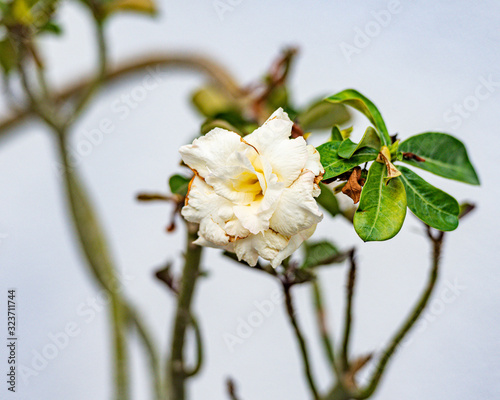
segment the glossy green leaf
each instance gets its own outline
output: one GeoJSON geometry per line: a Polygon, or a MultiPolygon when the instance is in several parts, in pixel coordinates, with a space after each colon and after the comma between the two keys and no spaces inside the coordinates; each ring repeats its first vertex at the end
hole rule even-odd
{"type": "Polygon", "coordinates": [[[340,143],[343,139],[343,136],[341,132],[341,131],[337,125],[335,125],[332,127],[331,136],[331,140],[334,141],[340,141],[340,143]]]}
{"type": "Polygon", "coordinates": [[[348,89],[324,99],[333,103],[342,103],[352,107],[364,114],[378,131],[380,135],[381,140],[384,145],[388,146],[391,142],[385,123],[377,107],[367,98],[355,90],[353,89],[348,89]]]}
{"type": "Polygon", "coordinates": [[[178,194],[182,196],[186,196],[191,179],[187,177],[181,175],[176,174],[172,176],[171,176],[169,180],[169,185],[170,189],[173,194],[178,194]]]}
{"type": "Polygon", "coordinates": [[[325,170],[325,173],[322,179],[329,179],[337,176],[363,163],[375,160],[378,154],[376,150],[369,148],[364,148],[358,151],[353,157],[346,159],[338,157],[337,152],[341,142],[335,141],[336,142],[331,141],[317,147],[317,149],[320,154],[322,164],[325,170]]]}
{"type": "Polygon", "coordinates": [[[391,179],[387,184],[386,181],[387,170],[385,165],[375,161],[371,166],[368,174],[367,179],[362,191],[359,206],[354,216],[353,225],[360,238],[366,241],[380,241],[387,240],[395,236],[400,230],[403,224],[406,214],[407,204],[405,190],[404,186],[399,177],[391,179]]]}
{"type": "Polygon", "coordinates": [[[351,117],[346,107],[341,104],[334,104],[321,100],[314,103],[304,111],[298,115],[298,120],[300,124],[305,131],[313,130],[328,129],[335,125],[339,125],[347,122],[351,117]]]}
{"type": "Polygon", "coordinates": [[[403,166],[397,166],[402,174],[401,179],[405,188],[408,208],[420,219],[429,226],[442,231],[451,231],[457,228],[459,222],[458,218],[460,211],[459,203],[451,196],[430,184],[411,170],[403,166]]]}
{"type": "Polygon", "coordinates": [[[321,194],[316,199],[319,205],[327,211],[330,215],[334,217],[340,213],[340,210],[337,198],[329,187],[324,184],[320,183],[319,185],[321,190],[321,194]]]}
{"type": "Polygon", "coordinates": [[[402,142],[399,146],[399,151],[406,153],[412,153],[426,160],[424,161],[417,161],[406,158],[402,159],[406,163],[444,177],[455,180],[475,185],[480,185],[479,179],[468,157],[466,149],[462,142],[450,135],[444,133],[434,132],[428,132],[413,136],[402,142]]]}
{"type": "Polygon", "coordinates": [[[342,158],[348,158],[352,157],[355,152],[360,149],[364,147],[369,147],[379,151],[381,146],[381,142],[375,129],[371,127],[368,127],[359,143],[354,143],[349,139],[345,139],[340,145],[338,151],[338,156],[342,158]]]}
{"type": "Polygon", "coordinates": [[[346,253],[339,252],[337,248],[329,241],[320,241],[318,242],[305,242],[304,249],[305,247],[305,256],[304,261],[300,268],[303,269],[308,269],[317,267],[322,265],[326,265],[343,262],[346,259],[347,255],[346,253]]]}

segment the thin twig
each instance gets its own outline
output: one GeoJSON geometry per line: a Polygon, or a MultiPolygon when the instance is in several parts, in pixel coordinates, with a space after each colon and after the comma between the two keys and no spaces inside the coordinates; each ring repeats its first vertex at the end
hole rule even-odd
{"type": "Polygon", "coordinates": [[[236,386],[234,380],[231,378],[227,378],[226,382],[227,390],[230,400],[239,400],[239,398],[236,393],[236,386]]]}
{"type": "Polygon", "coordinates": [[[167,382],[170,400],[184,400],[186,396],[185,382],[188,377],[186,373],[184,354],[184,348],[187,328],[193,323],[191,311],[191,305],[196,283],[200,273],[200,264],[202,252],[202,248],[192,242],[197,238],[198,225],[187,222],[187,231],[185,259],[177,300],[177,308],[175,314],[173,331],[167,368],[167,382]]]}
{"type": "Polygon", "coordinates": [[[325,354],[328,360],[333,373],[337,376],[339,376],[339,372],[336,365],[335,358],[333,340],[327,326],[326,317],[326,312],[323,303],[323,301],[319,278],[312,281],[312,285],[317,324],[322,342],[325,354]]]}
{"type": "Polygon", "coordinates": [[[104,28],[103,21],[99,19],[94,19],[98,48],[99,60],[98,71],[92,83],[87,86],[83,94],[80,98],[75,106],[73,111],[66,124],[70,124],[76,120],[89,102],[100,86],[105,81],[108,61],[106,40],[104,34],[104,28]]]}
{"type": "Polygon", "coordinates": [[[158,350],[145,324],[140,316],[140,314],[129,305],[127,305],[127,310],[131,321],[136,328],[140,338],[147,351],[150,365],[150,372],[154,378],[152,380],[154,387],[153,386],[155,400],[163,400],[165,397],[163,380],[161,372],[161,365],[158,350]]]}
{"type": "Polygon", "coordinates": [[[431,296],[437,280],[442,250],[442,246],[445,233],[441,232],[433,233],[431,228],[427,226],[427,235],[432,244],[432,266],[427,284],[418,302],[403,324],[393,337],[388,347],[383,352],[380,358],[373,374],[367,386],[356,395],[356,399],[368,399],[375,391],[387,365],[391,357],[395,352],[398,346],[406,335],[415,324],[428,302],[431,296]]]}
{"type": "Polygon", "coordinates": [[[197,321],[191,313],[190,320],[191,318],[191,326],[193,329],[195,336],[196,350],[197,348],[196,355],[196,361],[194,367],[190,369],[185,368],[185,373],[186,379],[195,376],[200,370],[203,363],[203,345],[201,332],[197,321]]]}
{"type": "Polygon", "coordinates": [[[350,265],[349,267],[347,288],[346,289],[346,306],[345,315],[344,330],[342,342],[342,346],[341,359],[342,365],[341,365],[343,372],[347,371],[349,368],[349,348],[351,332],[352,314],[352,310],[354,290],[356,274],[355,251],[356,250],[352,249],[349,254],[350,265]]]}
{"type": "Polygon", "coordinates": [[[298,341],[302,357],[304,370],[307,379],[308,385],[314,400],[319,400],[320,398],[312,373],[309,358],[308,351],[305,339],[302,333],[297,320],[290,289],[291,289],[291,285],[287,281],[282,281],[282,285],[285,298],[286,309],[289,320],[293,328],[297,341],[298,341]]]}

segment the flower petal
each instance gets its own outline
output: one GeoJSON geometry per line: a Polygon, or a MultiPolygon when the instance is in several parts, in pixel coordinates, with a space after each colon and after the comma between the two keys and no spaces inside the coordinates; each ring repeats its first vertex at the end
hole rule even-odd
{"type": "Polygon", "coordinates": [[[308,157],[305,165],[304,168],[311,171],[312,172],[317,176],[324,174],[324,169],[321,163],[320,159],[320,155],[318,151],[311,145],[307,145],[307,147],[308,157]]]}
{"type": "Polygon", "coordinates": [[[212,172],[216,171],[220,168],[228,165],[228,160],[232,154],[239,151],[243,151],[249,146],[241,141],[241,137],[237,133],[219,128],[215,128],[204,136],[194,140],[192,144],[183,146],[179,149],[182,159],[187,165],[198,173],[201,177],[206,178],[212,172]]]}
{"type": "Polygon", "coordinates": [[[237,254],[238,260],[242,260],[246,262],[251,266],[255,266],[257,263],[259,255],[255,248],[253,244],[253,234],[247,238],[236,241],[232,243],[233,250],[231,250],[237,254]]]}
{"type": "Polygon", "coordinates": [[[277,254],[271,263],[272,267],[276,269],[284,260],[295,252],[305,240],[309,239],[315,231],[317,225],[314,225],[309,228],[300,232],[297,234],[291,237],[289,241],[287,246],[277,254]]]}
{"type": "Polygon", "coordinates": [[[229,243],[229,237],[220,225],[211,217],[203,218],[200,224],[198,235],[201,237],[214,244],[223,247],[229,243]]]}
{"type": "Polygon", "coordinates": [[[253,244],[256,250],[261,257],[269,261],[273,260],[278,256],[279,252],[286,248],[289,242],[289,238],[282,235],[269,229],[265,231],[258,234],[254,236],[253,240],[253,244]]]}
{"type": "Polygon", "coordinates": [[[190,222],[199,223],[206,217],[217,217],[224,221],[230,220],[234,216],[232,203],[215,193],[214,189],[208,185],[200,178],[195,176],[191,184],[189,192],[187,196],[187,203],[182,209],[181,213],[184,218],[190,222]]]}
{"type": "Polygon", "coordinates": [[[308,160],[308,151],[306,143],[303,137],[299,137],[294,139],[289,139],[277,140],[266,148],[262,150],[261,154],[269,161],[272,167],[272,171],[277,175],[279,181],[284,183],[285,187],[288,187],[298,178],[302,171],[308,160]]]}
{"type": "Polygon", "coordinates": [[[306,170],[295,182],[292,186],[284,190],[274,213],[270,220],[270,228],[286,236],[292,236],[303,230],[308,228],[322,220],[323,216],[313,196],[314,182],[315,176],[313,172],[306,170]]]}
{"type": "Polygon", "coordinates": [[[267,187],[263,196],[259,199],[254,200],[251,204],[244,206],[242,205],[233,207],[234,214],[241,222],[244,227],[254,234],[261,232],[269,228],[270,219],[277,208],[282,193],[284,189],[283,183],[279,182],[277,176],[271,172],[271,165],[263,159],[264,176],[265,176],[267,187]]]}
{"type": "Polygon", "coordinates": [[[280,108],[274,112],[264,124],[249,135],[245,136],[245,141],[255,147],[259,153],[263,152],[277,140],[281,141],[290,138],[293,123],[281,107],[280,108]]]}

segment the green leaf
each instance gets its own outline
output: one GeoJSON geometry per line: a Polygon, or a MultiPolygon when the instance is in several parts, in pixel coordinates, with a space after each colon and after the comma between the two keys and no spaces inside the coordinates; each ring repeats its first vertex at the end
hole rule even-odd
{"type": "Polygon", "coordinates": [[[391,142],[385,123],[379,111],[373,103],[367,98],[355,90],[353,89],[348,89],[324,99],[333,103],[343,103],[352,107],[364,114],[378,131],[383,145],[389,146],[391,142]]]}
{"type": "Polygon", "coordinates": [[[6,38],[0,42],[0,64],[6,76],[7,74],[16,67],[17,59],[17,55],[14,47],[10,39],[6,38]]]}
{"type": "Polygon", "coordinates": [[[395,236],[400,230],[402,226],[406,215],[407,202],[404,186],[399,177],[393,178],[386,184],[387,169],[384,164],[375,161],[370,168],[367,179],[362,191],[359,206],[354,216],[354,228],[362,240],[367,241],[380,241],[387,240],[395,236]]]}
{"type": "Polygon", "coordinates": [[[358,150],[364,147],[369,147],[379,151],[381,146],[381,142],[375,129],[371,127],[368,127],[365,132],[360,142],[357,144],[353,142],[349,139],[345,139],[340,145],[338,151],[338,156],[344,158],[350,158],[358,150]]]}
{"type": "Polygon", "coordinates": [[[202,115],[210,118],[214,118],[221,114],[235,111],[235,106],[230,98],[218,88],[214,86],[206,86],[196,91],[192,96],[192,103],[202,115]]]}
{"type": "Polygon", "coordinates": [[[408,208],[420,219],[429,226],[442,231],[451,231],[457,228],[459,222],[458,217],[460,212],[460,208],[456,199],[425,181],[425,180],[409,169],[399,165],[398,168],[402,174],[401,179],[405,188],[408,208]]]}
{"type": "Polygon", "coordinates": [[[53,22],[49,21],[41,28],[41,31],[51,33],[59,36],[60,35],[62,34],[62,30],[61,26],[53,22]]]}
{"type": "Polygon", "coordinates": [[[106,16],[113,13],[120,12],[129,12],[146,14],[151,15],[155,15],[157,12],[157,10],[155,2],[151,0],[115,0],[113,1],[109,1],[103,2],[103,11],[106,16]]]}
{"type": "Polygon", "coordinates": [[[434,132],[428,132],[413,136],[402,142],[399,146],[399,151],[406,153],[411,153],[426,160],[424,161],[416,161],[407,157],[403,158],[403,162],[428,171],[440,176],[451,179],[475,185],[480,185],[479,179],[468,157],[466,149],[462,142],[450,135],[444,133],[434,132]]]}
{"type": "Polygon", "coordinates": [[[171,192],[174,194],[178,194],[182,196],[186,196],[191,179],[187,177],[178,174],[172,175],[169,180],[169,184],[171,192]]]}
{"type": "Polygon", "coordinates": [[[305,242],[305,258],[303,263],[300,268],[303,269],[309,269],[317,267],[323,265],[327,265],[335,263],[339,263],[343,262],[346,258],[347,254],[339,252],[337,248],[329,241],[321,241],[317,242],[305,242]]]}
{"type": "Polygon", "coordinates": [[[334,217],[340,213],[340,208],[336,197],[330,188],[324,184],[320,183],[319,185],[321,190],[321,194],[317,197],[317,201],[330,215],[334,217]]]}
{"type": "Polygon", "coordinates": [[[345,123],[350,120],[351,117],[346,107],[340,104],[334,104],[321,100],[314,103],[303,112],[299,113],[298,118],[299,123],[305,131],[314,130],[328,129],[334,125],[339,125],[345,123]]]}
{"type": "Polygon", "coordinates": [[[337,176],[363,163],[377,159],[378,152],[371,148],[365,148],[360,150],[352,157],[348,159],[345,159],[338,157],[337,152],[341,142],[337,141],[333,142],[331,141],[320,145],[317,149],[320,154],[322,164],[325,170],[325,173],[323,179],[329,179],[337,176]]]}
{"type": "Polygon", "coordinates": [[[342,141],[343,139],[342,133],[337,125],[335,125],[332,127],[331,136],[331,140],[334,141],[342,141]]]}

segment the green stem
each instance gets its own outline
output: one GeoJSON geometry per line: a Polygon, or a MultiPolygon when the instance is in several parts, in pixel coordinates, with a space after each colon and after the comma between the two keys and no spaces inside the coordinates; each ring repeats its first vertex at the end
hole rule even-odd
{"type": "Polygon", "coordinates": [[[65,141],[66,133],[62,129],[57,135],[60,153],[63,163],[65,186],[73,220],[79,240],[95,278],[104,287],[111,297],[111,315],[113,330],[113,337],[115,361],[115,400],[127,400],[129,396],[129,382],[128,378],[126,334],[127,318],[126,306],[119,293],[120,289],[113,265],[107,249],[106,242],[97,218],[94,213],[91,204],[79,179],[68,158],[65,141]]]}
{"type": "Polygon", "coordinates": [[[120,296],[111,295],[111,303],[112,321],[115,367],[114,365],[115,394],[114,396],[116,400],[122,400],[129,399],[128,359],[127,338],[126,336],[127,332],[127,313],[125,305],[121,301],[120,296]]]}
{"type": "Polygon", "coordinates": [[[335,376],[339,375],[336,364],[335,359],[334,348],[327,325],[325,318],[326,312],[323,303],[322,293],[320,285],[319,278],[318,278],[312,282],[314,304],[315,308],[316,316],[317,323],[321,339],[323,346],[324,352],[328,360],[333,372],[335,376]]]}
{"type": "Polygon", "coordinates": [[[345,317],[343,339],[342,344],[341,363],[342,363],[341,367],[343,372],[346,372],[349,368],[349,349],[351,332],[352,316],[352,310],[354,290],[356,271],[356,265],[354,259],[354,249],[349,254],[350,263],[346,295],[346,304],[345,317]]]}
{"type": "Polygon", "coordinates": [[[334,386],[334,388],[321,400],[349,400],[353,399],[352,394],[347,391],[342,384],[338,384],[334,386]]]}
{"type": "Polygon", "coordinates": [[[290,292],[291,286],[285,282],[283,282],[283,289],[285,296],[285,301],[287,314],[290,322],[294,330],[295,335],[299,345],[302,357],[304,370],[307,379],[308,385],[314,400],[319,400],[320,398],[312,373],[310,365],[309,357],[307,347],[305,339],[302,333],[295,315],[295,310],[293,304],[292,297],[290,292]]]}
{"type": "Polygon", "coordinates": [[[361,390],[356,397],[358,399],[368,399],[375,391],[387,365],[390,359],[403,339],[414,325],[425,308],[434,290],[437,279],[441,257],[444,232],[439,232],[434,236],[428,226],[427,233],[432,245],[432,266],[427,284],[420,298],[407,318],[400,328],[393,337],[388,347],[383,353],[368,384],[365,389],[361,390]]]}
{"type": "Polygon", "coordinates": [[[190,374],[186,372],[184,354],[184,348],[187,329],[193,322],[191,315],[191,305],[196,283],[200,272],[200,265],[202,250],[200,246],[193,244],[197,237],[198,224],[187,223],[187,240],[184,265],[177,300],[177,306],[174,319],[174,325],[169,358],[167,366],[167,378],[169,394],[169,400],[184,400],[186,397],[186,393],[185,383],[190,374]]]}
{"type": "Polygon", "coordinates": [[[197,349],[196,354],[196,362],[193,368],[189,370],[185,370],[186,377],[191,377],[197,374],[200,370],[203,363],[203,348],[202,337],[200,329],[197,321],[191,313],[191,325],[193,329],[195,335],[196,349],[197,349]]]}
{"type": "Polygon", "coordinates": [[[74,109],[71,116],[68,120],[67,124],[68,124],[77,119],[98,89],[101,84],[105,81],[107,68],[107,47],[104,32],[104,25],[102,20],[94,20],[96,30],[96,34],[98,46],[98,58],[99,62],[97,74],[92,83],[88,85],[85,92],[79,100],[74,109]]]}
{"type": "Polygon", "coordinates": [[[146,350],[149,359],[150,367],[150,372],[152,376],[153,391],[155,400],[164,400],[165,397],[163,381],[163,377],[161,371],[161,365],[156,346],[149,333],[149,331],[146,327],[139,314],[129,305],[128,310],[129,317],[131,321],[136,327],[140,338],[146,350]]]}

